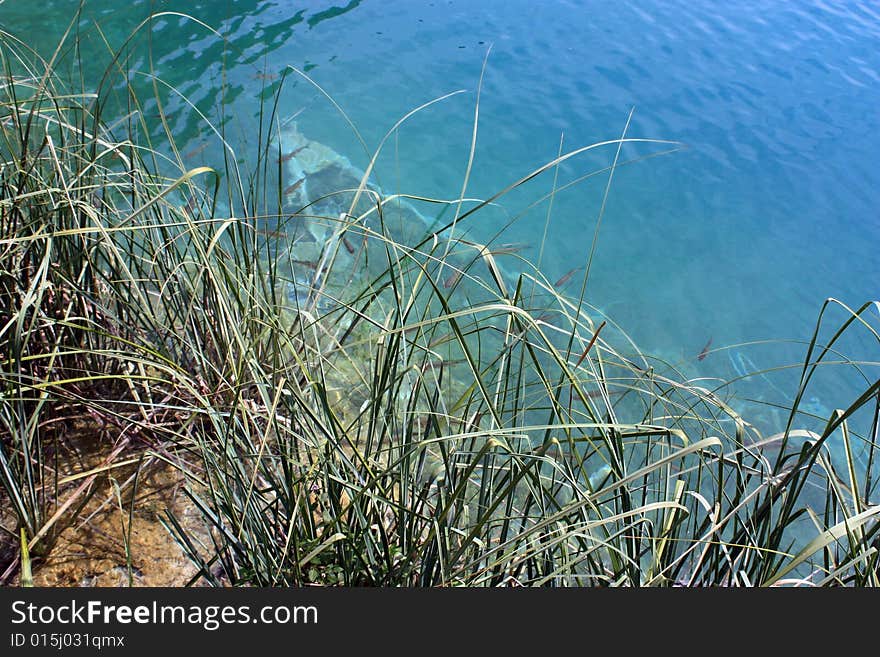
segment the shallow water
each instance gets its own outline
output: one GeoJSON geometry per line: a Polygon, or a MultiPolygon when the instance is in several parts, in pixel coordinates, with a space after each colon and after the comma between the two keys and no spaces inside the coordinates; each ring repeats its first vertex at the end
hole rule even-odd
{"type": "MultiPolygon", "coordinates": [[[[170,14],[156,22],[152,31],[155,70],[209,117],[216,116],[221,81],[227,81],[231,141],[246,144],[253,139],[260,98],[268,97],[288,64],[306,72],[344,109],[371,150],[400,116],[423,103],[459,88],[468,91],[418,113],[389,142],[376,170],[383,189],[450,198],[460,193],[471,139],[476,89],[487,52],[476,155],[466,195],[485,198],[555,156],[559,151],[620,137],[634,108],[625,136],[680,141],[684,149],[619,167],[609,189],[586,299],[609,312],[643,349],[675,364],[689,377],[734,377],[742,368],[769,368],[801,361],[822,301],[831,296],[854,306],[878,297],[880,228],[880,170],[876,153],[880,150],[880,10],[870,2],[719,2],[673,0],[611,3],[555,0],[324,2],[259,1],[125,3],[93,0],[87,3],[82,28],[99,21],[111,43],[117,46],[150,9],[188,12],[226,36],[226,43],[194,22],[170,14]],[[723,349],[731,345],[766,340],[771,344],[723,349]],[[708,343],[712,351],[702,361],[695,358],[708,343]]],[[[556,195],[543,254],[538,246],[545,229],[546,203],[520,216],[501,241],[533,244],[523,256],[539,259],[551,282],[586,261],[608,178],[606,173],[556,195]]],[[[294,74],[285,82],[280,115],[297,113],[300,130],[364,167],[370,159],[345,120],[320,92],[294,74]]],[[[29,3],[10,1],[0,5],[0,23],[48,53],[65,27],[76,2],[52,2],[37,16],[29,3]]],[[[848,402],[863,384],[848,371],[830,370],[816,380],[808,397],[817,415],[848,402]]],[[[172,94],[165,106],[184,151],[194,153],[208,141],[194,111],[172,94]]],[[[776,402],[792,396],[799,370],[785,370],[750,379],[742,394],[776,402]]],[[[559,185],[612,163],[615,147],[605,147],[565,163],[559,171],[559,185]]],[[[552,175],[544,175],[503,200],[511,218],[551,190],[552,175]]],[[[864,335],[850,338],[843,345],[853,357],[876,361],[877,348],[864,335]]],[[[469,226],[482,240],[494,236],[504,215],[496,211],[469,226]]],[[[663,145],[626,144],[621,161],[662,151],[663,145]]],[[[565,290],[575,293],[581,285],[576,275],[565,290]]],[[[141,70],[149,70],[143,54],[133,59],[141,70]]],[[[219,155],[210,145],[200,157],[219,155]]]]}

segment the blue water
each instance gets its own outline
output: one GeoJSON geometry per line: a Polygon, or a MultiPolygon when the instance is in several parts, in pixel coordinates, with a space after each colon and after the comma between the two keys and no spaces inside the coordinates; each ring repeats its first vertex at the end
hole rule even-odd
{"type": "MultiPolygon", "coordinates": [[[[677,365],[687,377],[734,376],[741,355],[763,368],[800,361],[822,302],[830,296],[855,306],[878,297],[880,230],[880,8],[871,2],[654,0],[635,2],[492,0],[303,2],[281,1],[155,2],[155,9],[190,12],[226,36],[226,42],[189,21],[169,15],[152,31],[155,72],[177,85],[208,116],[216,115],[221,80],[228,84],[231,140],[244,152],[257,122],[258,99],[275,89],[286,64],[305,70],[343,108],[372,149],[397,119],[416,106],[459,88],[467,91],[419,113],[402,128],[376,169],[384,189],[449,198],[459,194],[467,163],[477,85],[487,52],[476,156],[467,195],[486,197],[555,156],[562,140],[565,150],[621,136],[630,110],[635,109],[626,136],[676,140],[683,149],[623,166],[615,173],[602,222],[586,298],[618,320],[641,348],[677,365]],[[695,357],[711,338],[712,348],[770,339],[771,344],[717,351],[699,361],[695,357]]],[[[586,260],[608,176],[599,176],[556,196],[542,266],[551,281],[586,260]]],[[[284,84],[281,114],[298,112],[301,131],[365,166],[369,160],[346,121],[315,88],[293,76],[284,84]]],[[[18,32],[29,31],[45,53],[76,2],[54,2],[38,17],[29,3],[7,2],[0,7],[0,23],[18,32]]],[[[104,0],[86,3],[86,17],[102,24],[115,45],[150,8],[147,2],[116,3],[104,0]]],[[[532,243],[524,255],[537,260],[547,208],[545,203],[518,218],[502,241],[532,243]]],[[[827,410],[849,400],[860,384],[845,373],[830,372],[814,389],[816,409],[827,410]]],[[[743,394],[772,401],[794,391],[795,372],[757,377],[743,394]]],[[[169,99],[174,129],[194,150],[206,140],[186,104],[169,99]]],[[[560,185],[613,161],[613,147],[568,162],[560,169],[560,185]]],[[[511,217],[551,190],[552,176],[543,176],[503,201],[511,217]]],[[[844,344],[854,357],[878,361],[876,344],[858,332],[844,344]]],[[[495,233],[501,213],[489,214],[470,228],[485,239],[495,233]]],[[[620,154],[624,160],[659,152],[663,146],[627,145],[620,154]]],[[[133,59],[146,70],[146,56],[133,59]]]]}

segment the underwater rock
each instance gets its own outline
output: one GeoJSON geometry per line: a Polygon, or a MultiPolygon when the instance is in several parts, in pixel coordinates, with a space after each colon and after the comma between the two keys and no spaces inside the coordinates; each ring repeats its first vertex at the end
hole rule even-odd
{"type": "Polygon", "coordinates": [[[287,283],[286,288],[288,301],[298,307],[303,307],[308,304],[311,288],[307,283],[299,281],[287,283]]]}
{"type": "Polygon", "coordinates": [[[422,215],[408,203],[396,201],[383,206],[383,221],[390,235],[396,240],[405,244],[413,244],[427,236],[428,226],[422,215]]]}
{"type": "Polygon", "coordinates": [[[297,280],[286,283],[286,292],[287,300],[296,310],[312,308],[314,312],[319,316],[325,314],[337,307],[337,303],[334,299],[332,295],[325,292],[321,293],[314,290],[308,281],[297,280]]]}
{"type": "Polygon", "coordinates": [[[328,167],[334,165],[347,169],[354,170],[349,160],[324,144],[309,139],[300,132],[295,121],[282,129],[276,144],[280,147],[284,173],[284,187],[286,200],[291,203],[307,204],[315,197],[309,194],[308,188],[311,182],[310,177],[328,167]]]}
{"type": "MultiPolygon", "coordinates": [[[[378,187],[369,183],[361,189],[364,172],[327,145],[310,139],[301,132],[295,121],[290,121],[281,130],[276,142],[281,154],[285,209],[297,226],[293,256],[294,261],[318,264],[322,248],[332,257],[330,284],[338,284],[337,273],[344,279],[343,288],[349,287],[356,272],[362,280],[382,275],[389,266],[389,258],[399,258],[395,245],[411,247],[425,240],[438,225],[442,216],[451,206],[434,210],[438,215],[429,220],[409,199],[398,197],[387,198],[378,187]]],[[[490,297],[496,286],[491,282],[488,287],[482,282],[490,273],[477,245],[455,242],[449,247],[443,242],[452,236],[442,232],[423,246],[427,270],[440,277],[439,284],[446,290],[459,292],[456,296],[475,302],[490,297]],[[438,268],[437,256],[446,259],[443,268],[438,268]]],[[[513,277],[500,266],[496,269],[506,281],[514,281],[513,277]]]]}
{"type": "MultiPolygon", "coordinates": [[[[282,129],[277,141],[281,151],[284,198],[286,205],[295,210],[307,207],[307,228],[317,242],[325,241],[330,231],[330,224],[343,214],[363,217],[369,226],[378,231],[380,223],[375,196],[381,192],[371,185],[361,191],[356,208],[352,206],[365,172],[354,167],[348,158],[341,155],[325,144],[309,139],[300,131],[296,122],[292,122],[282,129]],[[311,217],[326,218],[323,222],[311,217]]],[[[396,241],[409,244],[424,237],[428,231],[428,222],[408,201],[397,199],[382,206],[382,221],[391,237],[396,241]]]]}
{"type": "MultiPolygon", "coordinates": [[[[352,167],[337,163],[332,163],[309,175],[310,202],[314,204],[314,213],[337,217],[341,212],[349,213],[357,189],[361,181],[361,177],[352,167]]],[[[370,210],[375,205],[369,194],[362,194],[358,205],[353,214],[358,215],[370,210]]]]}
{"type": "MultiPolygon", "coordinates": [[[[282,164],[282,187],[285,206],[295,211],[305,207],[321,196],[310,189],[315,182],[314,176],[329,167],[346,170],[354,170],[349,160],[324,144],[309,139],[300,132],[295,121],[283,128],[275,144],[281,151],[280,159],[282,164]]],[[[306,228],[316,241],[321,242],[327,239],[329,230],[325,222],[316,221],[307,216],[303,220],[306,228]]],[[[307,215],[317,214],[313,209],[307,215]]]]}
{"type": "Polygon", "coordinates": [[[299,240],[290,246],[290,253],[295,263],[311,263],[316,264],[319,260],[322,254],[323,244],[312,241],[299,240]]]}

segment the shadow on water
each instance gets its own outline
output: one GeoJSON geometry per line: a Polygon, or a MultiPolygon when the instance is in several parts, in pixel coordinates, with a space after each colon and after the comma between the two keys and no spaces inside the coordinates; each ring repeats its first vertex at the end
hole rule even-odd
{"type": "Polygon", "coordinates": [[[310,29],[322,22],[342,15],[356,8],[361,4],[361,0],[351,0],[346,6],[342,7],[333,6],[326,10],[315,13],[308,20],[308,25],[310,29]]]}

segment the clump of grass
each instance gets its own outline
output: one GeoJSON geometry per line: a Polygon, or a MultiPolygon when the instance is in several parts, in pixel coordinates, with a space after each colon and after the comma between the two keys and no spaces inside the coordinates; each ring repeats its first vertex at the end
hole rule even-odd
{"type": "MultiPolygon", "coordinates": [[[[586,150],[605,149],[615,156],[603,175],[608,191],[626,135],[561,155],[485,200],[466,198],[467,179],[458,194],[444,200],[385,194],[372,180],[378,149],[359,182],[293,208],[286,200],[278,98],[262,108],[258,141],[246,159],[207,118],[204,132],[215,135],[224,158],[221,169],[185,168],[157,101],[167,144],[156,142],[125,74],[126,115],[104,120],[105,94],[69,93],[52,68],[9,34],[0,34],[5,77],[0,100],[0,242],[2,246],[2,474],[3,487],[31,546],[50,548],[49,529],[80,505],[86,489],[65,490],[51,461],[61,430],[85,419],[100,423],[112,445],[137,443],[181,469],[191,483],[188,494],[211,530],[207,546],[169,514],[166,525],[205,579],[213,584],[438,586],[877,585],[878,533],[875,470],[880,383],[867,375],[863,393],[832,416],[819,434],[797,428],[797,405],[842,335],[859,329],[880,340],[868,317],[872,304],[853,311],[829,340],[819,341],[824,313],[809,344],[786,428],[780,435],[764,436],[716,390],[654,367],[620,328],[586,303],[587,260],[579,297],[570,298],[523,258],[461,232],[488,208],[586,150]],[[316,259],[305,264],[287,234],[308,221],[326,228],[316,259]],[[404,230],[405,207],[417,201],[442,209],[447,225],[404,230]],[[831,437],[845,445],[843,460],[829,454],[831,437]]],[[[117,56],[107,76],[126,70],[126,61],[117,56]]],[[[873,364],[849,363],[862,376],[873,364]]],[[[477,140],[474,123],[468,172],[477,140]]]]}
{"type": "MultiPolygon", "coordinates": [[[[119,376],[127,364],[113,356],[112,334],[118,324],[111,319],[107,254],[101,247],[102,228],[114,225],[127,208],[138,201],[129,179],[127,145],[107,138],[87,108],[87,97],[72,95],[58,86],[51,61],[40,60],[12,35],[2,34],[0,108],[0,227],[3,247],[0,274],[0,353],[2,357],[2,404],[0,410],[3,433],[0,475],[19,524],[33,543],[48,535],[59,503],[58,464],[50,459],[66,426],[102,414],[91,399],[112,399],[119,391],[119,376]]],[[[34,555],[51,542],[50,538],[32,547],[34,555]]]]}
{"type": "MultiPolygon", "coordinates": [[[[145,133],[136,107],[111,127],[102,120],[106,96],[86,90],[72,92],[55,69],[65,41],[47,61],[10,33],[0,32],[0,239],[0,356],[2,368],[0,395],[0,479],[18,525],[25,531],[33,558],[47,556],[58,533],[74,519],[93,493],[96,476],[114,468],[128,445],[158,447],[177,438],[175,427],[190,415],[187,407],[174,407],[177,394],[187,395],[185,383],[173,380],[185,358],[167,338],[173,308],[161,304],[161,295],[174,283],[175,273],[152,259],[151,243],[168,239],[168,228],[183,223],[198,231],[198,221],[174,203],[184,183],[208,169],[185,171],[171,179],[159,172],[157,152],[141,144],[145,133]],[[108,457],[102,467],[82,475],[67,473],[67,440],[77,435],[93,435],[106,442],[108,457]]],[[[165,246],[181,254],[170,267],[188,266],[182,254],[188,248],[185,229],[179,241],[165,246]]]]}

